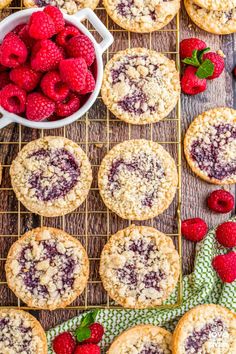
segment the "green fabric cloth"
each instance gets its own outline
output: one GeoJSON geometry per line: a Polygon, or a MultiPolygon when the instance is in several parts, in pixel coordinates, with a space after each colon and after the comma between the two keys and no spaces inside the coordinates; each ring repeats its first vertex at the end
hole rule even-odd
{"type": "MultiPolygon", "coordinates": [[[[197,246],[194,270],[192,274],[185,276],[183,280],[183,297],[182,306],[168,309],[152,310],[100,310],[97,317],[97,321],[103,324],[106,330],[104,338],[101,344],[102,348],[106,348],[118,334],[128,328],[138,324],[150,324],[162,326],[172,331],[180,317],[187,311],[197,305],[207,303],[215,303],[226,307],[235,312],[236,312],[236,281],[230,284],[223,284],[213,269],[211,265],[212,258],[216,255],[229,252],[228,250],[220,246],[215,239],[215,232],[213,228],[208,234],[206,238],[200,243],[197,246]]],[[[72,331],[76,329],[80,323],[84,313],[52,329],[47,332],[47,337],[49,345],[49,353],[52,354],[51,343],[52,339],[59,333],[67,330],[72,331]]],[[[177,290],[164,304],[175,304],[177,297],[177,290]]],[[[236,216],[230,220],[236,221],[236,216]]]]}

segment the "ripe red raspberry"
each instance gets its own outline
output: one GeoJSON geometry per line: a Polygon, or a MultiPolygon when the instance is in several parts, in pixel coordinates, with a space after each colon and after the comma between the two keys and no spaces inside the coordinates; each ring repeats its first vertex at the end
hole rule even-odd
{"type": "Polygon", "coordinates": [[[53,344],[52,344],[54,352],[57,354],[70,354],[74,353],[74,350],[76,346],[76,344],[75,340],[71,334],[72,333],[66,332],[65,332],[61,334],[57,335],[53,341],[53,344]]]}
{"type": "Polygon", "coordinates": [[[233,70],[233,74],[236,79],[236,66],[233,70]]]}
{"type": "Polygon", "coordinates": [[[185,70],[181,80],[181,88],[184,93],[191,95],[195,95],[200,93],[206,90],[207,84],[207,83],[206,79],[202,79],[198,78],[195,74],[197,70],[197,68],[192,66],[188,66],[185,70]]]}
{"type": "Polygon", "coordinates": [[[213,258],[212,265],[215,270],[218,274],[222,281],[226,283],[232,283],[235,279],[236,281],[236,252],[230,252],[227,254],[223,255],[219,255],[213,258]]]}
{"type": "Polygon", "coordinates": [[[20,38],[25,44],[27,48],[27,49],[31,49],[35,43],[37,41],[31,37],[30,38],[29,31],[29,27],[28,25],[24,25],[19,32],[18,35],[20,38]]]}
{"type": "Polygon", "coordinates": [[[212,52],[210,52],[203,55],[203,60],[209,59],[214,65],[214,71],[212,75],[212,76],[207,77],[208,80],[211,80],[219,77],[223,71],[225,67],[224,60],[222,56],[218,55],[219,54],[212,52]]]}
{"type": "Polygon", "coordinates": [[[10,83],[9,72],[3,71],[5,72],[0,72],[0,90],[4,87],[10,83]]]}
{"type": "Polygon", "coordinates": [[[104,333],[104,329],[102,325],[98,323],[94,323],[90,325],[89,328],[91,332],[90,338],[82,342],[84,343],[91,343],[98,344],[102,339],[104,333]]]}
{"type": "Polygon", "coordinates": [[[26,97],[26,93],[24,90],[13,84],[9,84],[3,88],[0,92],[0,103],[3,108],[9,112],[11,112],[17,114],[23,113],[25,111],[26,97]]]}
{"type": "Polygon", "coordinates": [[[69,90],[68,86],[64,83],[63,83],[59,74],[57,71],[53,71],[46,73],[43,78],[40,85],[44,94],[48,97],[54,101],[61,101],[65,99],[68,96],[69,90]]]}
{"type": "Polygon", "coordinates": [[[35,93],[31,93],[27,96],[26,109],[26,117],[30,120],[36,121],[40,121],[45,119],[49,117],[54,113],[55,107],[55,103],[47,97],[40,93],[36,92],[35,93]]]}
{"type": "Polygon", "coordinates": [[[55,43],[50,40],[46,39],[44,40],[38,41],[34,46],[32,50],[31,62],[31,66],[34,70],[39,71],[48,71],[56,69],[59,63],[63,58],[61,50],[59,49],[55,43]]]}
{"type": "Polygon", "coordinates": [[[232,194],[227,191],[220,189],[221,190],[216,190],[214,191],[208,196],[207,201],[208,207],[212,210],[219,213],[227,213],[233,210],[234,206],[234,198],[232,194]]]}
{"type": "Polygon", "coordinates": [[[75,350],[74,354],[100,354],[101,352],[100,347],[98,345],[94,344],[90,343],[92,344],[86,344],[78,345],[75,350]]]}
{"type": "Polygon", "coordinates": [[[28,64],[24,64],[10,71],[10,78],[13,82],[26,91],[29,92],[35,89],[39,82],[41,77],[41,73],[34,71],[28,64]]]}
{"type": "Polygon", "coordinates": [[[50,16],[54,23],[55,29],[57,34],[59,32],[64,29],[65,24],[65,20],[64,20],[62,12],[56,7],[54,6],[49,5],[45,7],[43,11],[48,15],[50,16]]]}
{"type": "Polygon", "coordinates": [[[17,25],[11,32],[15,34],[18,34],[22,29],[25,25],[26,24],[19,24],[21,25],[17,25]]]}
{"type": "MultiPolygon", "coordinates": [[[[8,70],[9,69],[1,64],[0,65],[0,72],[3,72],[8,70]]],[[[0,53],[1,51],[1,50],[0,48],[0,53]]],[[[1,45],[0,47],[1,48],[1,45]]]]}
{"type": "Polygon", "coordinates": [[[182,234],[186,239],[194,242],[198,242],[202,240],[205,236],[208,230],[208,227],[204,220],[203,220],[200,218],[191,218],[193,219],[189,219],[182,221],[182,226],[181,228],[182,234]]]}
{"type": "Polygon", "coordinates": [[[82,58],[77,58],[75,59],[67,59],[61,60],[60,65],[59,63],[60,74],[62,79],[69,87],[71,89],[78,92],[84,89],[85,85],[85,80],[87,72],[87,66],[85,60],[82,58]]]}
{"type": "Polygon", "coordinates": [[[27,49],[23,41],[15,34],[10,32],[5,37],[2,43],[0,50],[0,63],[5,66],[8,67],[13,68],[18,66],[26,61],[27,57],[28,54],[27,49]]]}
{"type": "Polygon", "coordinates": [[[86,94],[94,91],[96,83],[95,84],[95,80],[91,72],[88,69],[85,80],[85,85],[84,89],[80,91],[80,94],[86,94]]]}
{"type": "Polygon", "coordinates": [[[56,103],[56,108],[55,112],[57,116],[62,117],[66,117],[71,115],[80,109],[80,100],[74,93],[70,93],[66,99],[64,101],[56,103]]]}
{"type": "Polygon", "coordinates": [[[56,43],[61,46],[64,47],[66,46],[69,40],[75,36],[78,36],[81,32],[75,27],[71,25],[67,26],[56,36],[56,43]]]}
{"type": "Polygon", "coordinates": [[[234,222],[228,221],[230,222],[226,222],[218,226],[216,230],[216,238],[219,243],[225,247],[232,248],[232,247],[236,247],[236,222],[234,222]]]}
{"type": "Polygon", "coordinates": [[[49,15],[42,11],[37,11],[32,14],[30,18],[29,25],[29,33],[32,38],[39,39],[47,39],[51,38],[55,33],[56,35],[56,31],[54,23],[52,19],[49,15]]]}
{"type": "Polygon", "coordinates": [[[185,59],[187,57],[192,57],[193,51],[194,50],[201,50],[206,48],[207,46],[205,42],[197,38],[189,38],[182,40],[180,43],[180,57],[181,59],[185,59]]]}
{"type": "Polygon", "coordinates": [[[95,58],[95,52],[93,44],[90,39],[86,36],[82,35],[78,35],[78,36],[71,38],[68,43],[66,49],[69,56],[74,58],[83,57],[86,62],[89,67],[93,62],[95,58]]]}

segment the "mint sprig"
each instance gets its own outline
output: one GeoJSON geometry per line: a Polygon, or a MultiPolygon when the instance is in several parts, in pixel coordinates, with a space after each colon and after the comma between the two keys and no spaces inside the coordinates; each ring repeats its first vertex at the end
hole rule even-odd
{"type": "Polygon", "coordinates": [[[188,65],[190,65],[198,68],[198,70],[196,72],[196,76],[201,79],[204,79],[213,75],[214,69],[214,65],[210,59],[203,60],[203,55],[211,49],[208,47],[201,50],[194,50],[191,58],[189,57],[182,60],[182,62],[188,65]]]}
{"type": "Polygon", "coordinates": [[[96,321],[97,313],[98,315],[98,310],[96,310],[91,312],[90,312],[87,314],[85,316],[82,320],[81,324],[80,324],[79,328],[76,329],[75,334],[76,337],[78,342],[82,342],[85,340],[90,338],[91,336],[91,331],[89,327],[92,324],[96,321]]]}

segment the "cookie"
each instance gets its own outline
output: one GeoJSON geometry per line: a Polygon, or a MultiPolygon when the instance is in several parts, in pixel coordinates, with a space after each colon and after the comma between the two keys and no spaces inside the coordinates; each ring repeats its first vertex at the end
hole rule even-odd
{"type": "Polygon", "coordinates": [[[65,232],[56,228],[41,227],[32,230],[26,233],[17,241],[12,245],[8,254],[5,267],[8,286],[15,294],[19,298],[30,307],[53,310],[59,308],[64,308],[75,300],[83,291],[87,284],[89,273],[89,261],[85,250],[79,241],[65,232]]]}
{"type": "Polygon", "coordinates": [[[27,312],[21,310],[11,309],[0,309],[0,353],[5,354],[13,354],[17,353],[22,354],[47,354],[47,341],[45,333],[39,322],[32,315],[27,312]]]}
{"type": "Polygon", "coordinates": [[[169,207],[174,197],[178,181],[177,169],[174,160],[170,155],[162,146],[157,143],[143,139],[136,139],[123,142],[112,148],[102,161],[98,175],[98,184],[101,196],[106,206],[111,210],[124,219],[137,220],[144,220],[152,218],[160,214],[169,207]]]}
{"type": "Polygon", "coordinates": [[[203,113],[196,118],[194,120],[188,129],[184,141],[184,149],[186,158],[191,169],[201,178],[210,183],[221,185],[226,184],[232,184],[236,183],[236,110],[226,107],[212,109],[203,113]]]}
{"type": "Polygon", "coordinates": [[[83,8],[91,8],[93,11],[97,6],[100,0],[24,0],[24,5],[26,8],[37,7],[43,7],[49,5],[55,6],[57,7],[64,12],[68,14],[74,14],[78,11],[83,8]]]}
{"type": "Polygon", "coordinates": [[[142,33],[146,33],[155,31],[160,29],[167,25],[174,17],[178,13],[180,6],[180,0],[146,0],[142,1],[138,0],[103,0],[104,7],[113,21],[121,27],[129,31],[142,33]]]}
{"type": "Polygon", "coordinates": [[[13,0],[0,0],[0,10],[10,5],[12,1],[13,0]]]}
{"type": "Polygon", "coordinates": [[[176,105],[179,98],[180,92],[179,74],[176,69],[175,62],[169,59],[164,55],[153,50],[149,50],[144,48],[134,48],[118,52],[106,65],[104,75],[101,93],[104,102],[115,116],[128,123],[135,124],[142,124],[155,123],[166,117],[173,109],[176,105]]]}
{"type": "Polygon", "coordinates": [[[171,238],[151,227],[130,225],[132,226],[118,232],[110,238],[108,242],[103,249],[101,256],[100,267],[100,274],[103,285],[109,296],[119,304],[126,308],[133,308],[137,309],[152,308],[162,304],[165,299],[172,293],[176,286],[179,276],[180,269],[179,256],[171,238]]]}
{"type": "Polygon", "coordinates": [[[236,32],[236,7],[230,10],[224,11],[218,11],[208,10],[197,5],[196,5],[194,1],[190,0],[184,0],[186,10],[188,14],[191,19],[197,26],[206,31],[215,34],[228,34],[236,32]]]}
{"type": "Polygon", "coordinates": [[[117,337],[108,350],[107,354],[126,354],[130,353],[141,354],[172,354],[171,345],[172,337],[171,333],[164,329],[160,327],[149,325],[139,325],[127,330],[117,337]]]}
{"type": "Polygon", "coordinates": [[[71,212],[80,206],[85,199],[89,191],[92,180],[92,170],[88,158],[81,148],[74,142],[66,138],[49,136],[31,142],[24,146],[12,163],[10,170],[11,180],[13,189],[19,201],[29,210],[34,213],[49,217],[64,215],[71,212]]]}
{"type": "Polygon", "coordinates": [[[173,346],[172,353],[175,354],[208,354],[206,353],[215,354],[236,354],[236,315],[232,312],[222,306],[210,304],[211,305],[201,305],[194,308],[185,314],[178,323],[173,335],[173,346]]]}
{"type": "Polygon", "coordinates": [[[220,11],[225,11],[233,9],[235,6],[236,8],[236,0],[194,0],[194,3],[199,6],[205,8],[209,10],[220,11]]]}

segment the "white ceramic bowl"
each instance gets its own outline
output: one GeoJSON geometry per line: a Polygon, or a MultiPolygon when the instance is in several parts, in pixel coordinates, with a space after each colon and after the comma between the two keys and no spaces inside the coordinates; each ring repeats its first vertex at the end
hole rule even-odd
{"type": "MultiPolygon", "coordinates": [[[[69,124],[77,120],[87,112],[93,104],[99,93],[101,86],[103,74],[103,68],[102,53],[113,43],[113,37],[107,29],[91,9],[86,8],[81,10],[74,15],[64,15],[65,20],[79,29],[84,34],[90,38],[94,45],[96,55],[97,71],[96,85],[95,89],[85,103],[77,112],[66,118],[56,121],[48,121],[37,122],[31,121],[9,112],[0,107],[0,113],[2,114],[2,118],[0,118],[0,128],[2,128],[10,123],[15,122],[31,128],[46,129],[59,128],[69,124]],[[80,22],[86,19],[89,21],[102,38],[102,42],[98,43],[85,26],[80,22]]],[[[42,10],[44,8],[33,8],[20,11],[12,14],[0,22],[0,43],[1,43],[5,35],[16,27],[17,25],[28,22],[30,15],[34,12],[42,10]]]]}

